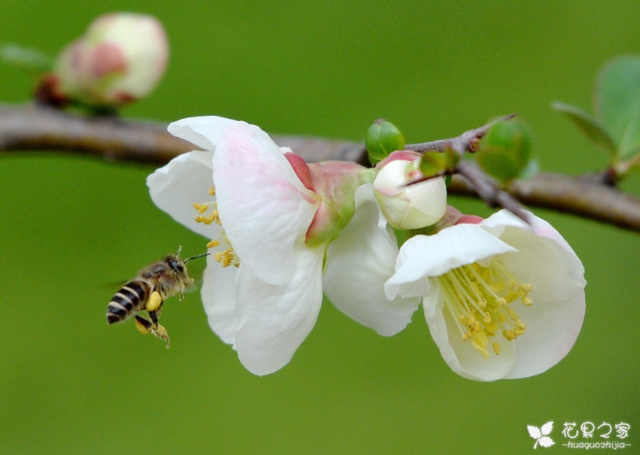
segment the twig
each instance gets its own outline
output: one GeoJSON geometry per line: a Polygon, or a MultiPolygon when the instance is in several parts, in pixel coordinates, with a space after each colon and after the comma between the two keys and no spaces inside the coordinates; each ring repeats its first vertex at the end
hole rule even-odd
{"type": "Polygon", "coordinates": [[[513,118],[517,114],[509,114],[493,121],[481,127],[467,131],[457,137],[453,138],[416,144],[409,144],[405,146],[406,149],[421,153],[429,151],[443,151],[448,147],[463,155],[465,151],[474,152],[477,145],[477,141],[483,137],[486,133],[495,123],[513,118]]]}
{"type": "MultiPolygon", "coordinates": [[[[163,164],[178,155],[194,148],[191,144],[176,138],[166,132],[166,125],[155,123],[105,118],[88,118],[34,105],[16,106],[0,105],[0,155],[21,151],[70,151],[114,161],[147,163],[156,165],[163,164]]],[[[529,180],[514,182],[507,192],[528,206],[553,209],[640,232],[640,198],[622,193],[615,189],[594,181],[556,174],[542,173],[529,180]]],[[[312,162],[329,160],[362,161],[366,155],[362,143],[314,138],[283,136],[271,136],[282,146],[289,146],[306,160],[312,162]]],[[[470,183],[461,177],[455,175],[448,192],[467,196],[478,197],[470,183]]],[[[442,141],[443,149],[447,141],[442,141]]]]}
{"type": "Polygon", "coordinates": [[[502,207],[508,210],[526,222],[529,223],[529,215],[522,209],[524,208],[516,198],[500,189],[497,184],[481,171],[475,163],[469,161],[461,160],[456,167],[457,172],[462,176],[466,178],[480,198],[490,207],[502,207]]]}

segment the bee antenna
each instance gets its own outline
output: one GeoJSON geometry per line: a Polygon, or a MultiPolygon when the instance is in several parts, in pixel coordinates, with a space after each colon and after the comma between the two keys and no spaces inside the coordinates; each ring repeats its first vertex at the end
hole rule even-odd
{"type": "MultiPolygon", "coordinates": [[[[182,245],[180,245],[177,251],[176,256],[177,257],[179,257],[182,249],[182,245]]],[[[185,262],[186,264],[186,261],[185,262]]]]}
{"type": "Polygon", "coordinates": [[[186,264],[191,260],[195,259],[209,255],[211,254],[207,252],[208,253],[203,253],[186,259],[184,260],[184,264],[186,264]]]}

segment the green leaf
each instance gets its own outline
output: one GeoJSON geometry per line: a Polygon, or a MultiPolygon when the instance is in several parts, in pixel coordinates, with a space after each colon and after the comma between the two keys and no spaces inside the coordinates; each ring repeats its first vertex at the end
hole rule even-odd
{"type": "Polygon", "coordinates": [[[613,60],[605,65],[600,72],[595,86],[595,109],[596,117],[607,130],[618,147],[617,157],[622,161],[633,155],[634,151],[640,147],[640,56],[624,56],[613,60]]]}
{"type": "Polygon", "coordinates": [[[593,142],[597,145],[603,148],[612,155],[616,155],[617,148],[612,138],[602,125],[588,113],[577,107],[560,102],[553,102],[552,108],[564,115],[570,120],[593,142]]]}
{"type": "Polygon", "coordinates": [[[532,178],[539,172],[540,168],[540,164],[538,160],[532,157],[529,162],[525,168],[519,173],[517,179],[524,180],[532,178]]]}
{"type": "Polygon", "coordinates": [[[19,46],[11,43],[2,43],[0,46],[0,59],[12,66],[25,70],[30,73],[37,75],[50,71],[52,67],[53,61],[50,57],[36,50],[19,46]]]}

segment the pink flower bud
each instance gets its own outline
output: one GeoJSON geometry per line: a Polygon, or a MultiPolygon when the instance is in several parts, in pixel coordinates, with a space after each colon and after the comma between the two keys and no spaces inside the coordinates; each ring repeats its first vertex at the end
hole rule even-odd
{"type": "Polygon", "coordinates": [[[407,183],[421,175],[417,167],[419,154],[408,151],[393,152],[389,157],[379,164],[380,169],[373,183],[375,197],[389,224],[396,229],[418,229],[435,224],[443,217],[446,211],[446,185],[441,176],[418,184],[407,186],[407,183]]]}
{"type": "Polygon", "coordinates": [[[118,107],[146,96],[154,89],[164,74],[168,57],[168,44],[166,34],[160,22],[152,16],[129,13],[112,13],[100,17],[93,22],[83,36],[68,45],[59,55],[55,64],[54,73],[58,80],[57,90],[67,99],[95,106],[118,107]]]}

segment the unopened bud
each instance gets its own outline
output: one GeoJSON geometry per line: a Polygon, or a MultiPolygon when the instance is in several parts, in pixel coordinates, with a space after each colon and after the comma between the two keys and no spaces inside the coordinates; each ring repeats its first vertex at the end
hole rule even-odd
{"type": "Polygon", "coordinates": [[[436,177],[417,184],[406,186],[410,181],[414,180],[422,175],[418,168],[420,154],[408,151],[394,152],[385,160],[378,165],[380,169],[373,183],[375,197],[388,222],[392,227],[403,230],[418,229],[436,224],[446,213],[446,186],[443,177],[436,177]]]}
{"type": "Polygon", "coordinates": [[[503,182],[507,183],[514,179],[518,178],[527,167],[531,158],[531,136],[528,129],[524,123],[517,118],[511,120],[499,122],[493,125],[481,140],[478,152],[476,154],[478,163],[485,172],[503,182]]]}
{"type": "Polygon", "coordinates": [[[384,121],[380,123],[376,122],[368,129],[365,141],[366,148],[371,162],[374,164],[384,159],[394,151],[403,150],[406,144],[404,137],[398,128],[390,122],[384,121]]]}
{"type": "Polygon", "coordinates": [[[69,100],[93,106],[110,107],[118,107],[146,96],[155,88],[165,72],[168,56],[168,44],[166,34],[160,22],[152,16],[129,13],[112,13],[100,17],[94,21],[84,35],[67,46],[57,58],[54,68],[54,75],[57,79],[56,91],[69,100]]]}

